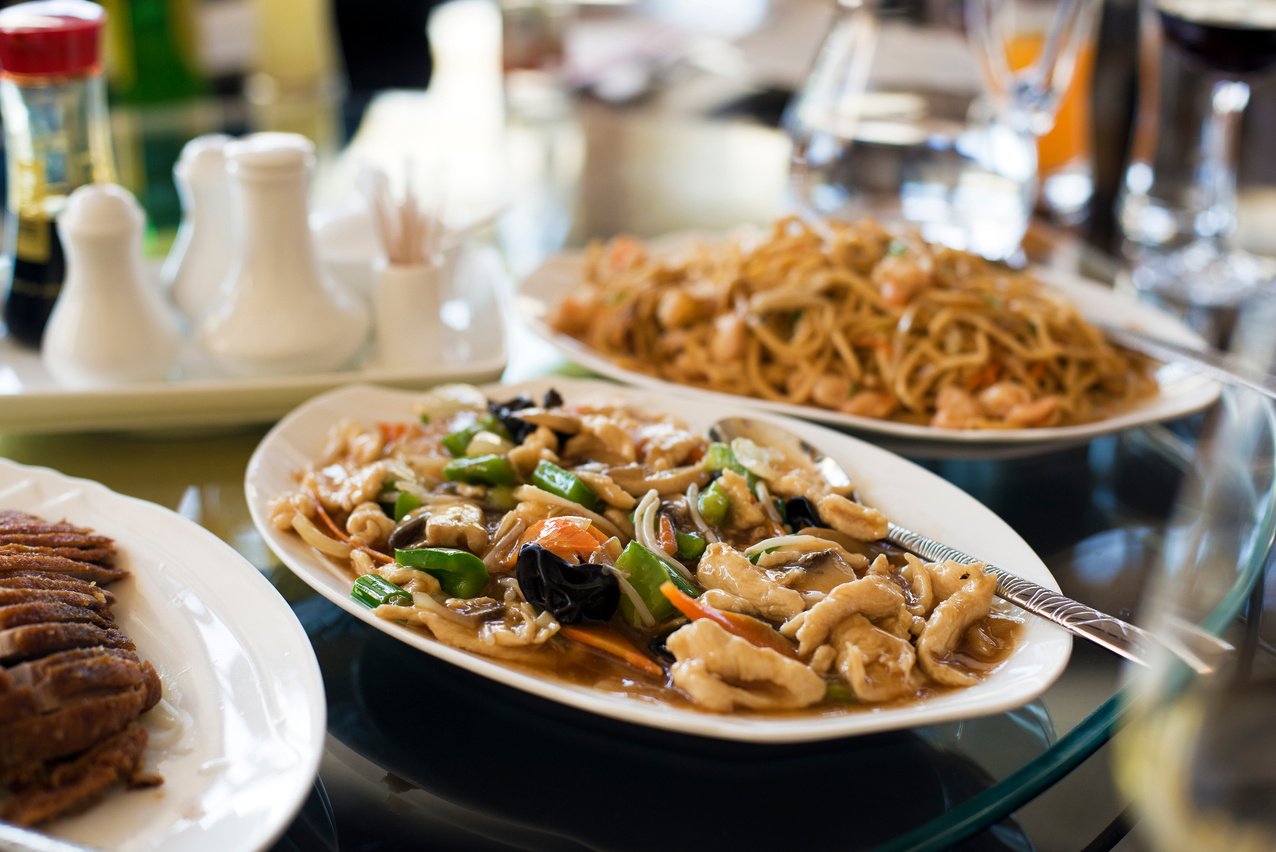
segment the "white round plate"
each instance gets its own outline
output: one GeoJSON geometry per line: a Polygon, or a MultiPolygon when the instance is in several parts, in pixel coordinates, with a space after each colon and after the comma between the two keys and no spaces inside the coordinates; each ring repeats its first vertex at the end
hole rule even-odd
{"type": "MultiPolygon", "coordinates": [[[[1041,620],[1026,615],[1017,647],[1003,665],[980,684],[907,705],[858,710],[831,717],[725,715],[660,705],[536,676],[437,642],[427,633],[377,618],[371,610],[349,599],[352,580],[344,568],[306,545],[299,537],[275,530],[269,521],[269,501],[295,486],[294,473],[320,456],[331,425],[345,418],[364,422],[411,420],[414,393],[357,384],[311,399],[281,421],[260,443],[246,470],[246,496],[253,519],[266,542],[299,577],[331,601],[367,623],[434,656],[517,689],[593,713],[646,726],[709,737],[758,742],[791,742],[826,739],[935,723],[1009,710],[1038,696],[1061,672],[1070,654],[1071,635],[1041,620]]],[[[761,419],[777,420],[843,464],[855,480],[862,496],[897,522],[1011,569],[1030,580],[1054,590],[1059,588],[1038,555],[1003,521],[963,491],[923,469],[881,449],[816,425],[759,413],[761,419]]],[[[694,428],[706,430],[718,417],[748,412],[740,407],[625,388],[601,382],[551,378],[482,388],[490,398],[510,398],[522,392],[535,397],[554,386],[569,404],[592,400],[618,400],[640,411],[670,413],[694,428]]]]}
{"type": "Polygon", "coordinates": [[[161,730],[144,716],[152,737],[144,766],[165,778],[161,787],[136,791],[117,790],[85,813],[51,823],[43,829],[57,837],[97,848],[194,852],[265,848],[285,830],[311,789],[323,749],[326,709],[322,680],[310,642],[287,604],[257,570],[231,547],[195,523],[157,505],[112,492],[100,484],[0,459],[0,506],[89,527],[116,540],[120,561],[132,575],[111,585],[117,621],[162,678],[165,697],[185,720],[177,732],[161,730]]]}
{"type": "MultiPolygon", "coordinates": [[[[622,367],[580,341],[553,329],[547,320],[558,304],[581,286],[584,254],[577,251],[554,255],[520,283],[516,301],[519,317],[537,333],[573,360],[598,373],[628,384],[715,400],[722,404],[742,404],[816,421],[861,433],[894,439],[892,446],[922,456],[1011,456],[1023,451],[1081,443],[1096,437],[1137,426],[1175,419],[1204,409],[1218,399],[1219,385],[1178,364],[1160,364],[1155,373],[1160,392],[1112,417],[1084,424],[1028,429],[986,430],[945,429],[846,414],[813,406],[797,405],[694,388],[622,367]]],[[[1053,270],[1037,269],[1033,273],[1069,298],[1084,316],[1095,317],[1171,341],[1191,346],[1203,346],[1201,338],[1172,316],[1146,304],[1125,297],[1100,284],[1053,270]]],[[[657,250],[664,252],[686,244],[693,238],[674,234],[656,241],[657,250]]]]}

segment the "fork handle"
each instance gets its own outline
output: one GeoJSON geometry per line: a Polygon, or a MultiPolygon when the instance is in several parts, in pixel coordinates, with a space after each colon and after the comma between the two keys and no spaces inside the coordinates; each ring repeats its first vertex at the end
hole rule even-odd
{"type": "MultiPolygon", "coordinates": [[[[1148,633],[1129,623],[1029,581],[996,566],[977,559],[962,551],[891,522],[886,540],[893,544],[930,561],[954,561],[964,564],[982,564],[997,580],[996,592],[1000,597],[1073,633],[1138,664],[1148,665],[1148,648],[1155,640],[1148,633]]],[[[1214,670],[1216,665],[1204,660],[1192,648],[1163,645],[1199,673],[1206,674],[1214,670]]],[[[1230,650],[1229,645],[1211,637],[1218,652],[1230,650]]]]}

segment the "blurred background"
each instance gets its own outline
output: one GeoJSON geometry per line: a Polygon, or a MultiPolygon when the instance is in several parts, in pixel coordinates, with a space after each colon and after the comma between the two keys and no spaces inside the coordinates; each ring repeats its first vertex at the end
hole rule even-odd
{"type": "MultiPolygon", "coordinates": [[[[835,0],[603,0],[591,3],[538,0],[102,0],[109,13],[106,63],[120,181],[136,193],[151,217],[151,249],[162,251],[181,217],[171,171],[183,143],[200,132],[278,129],[302,132],[318,144],[323,164],[315,187],[317,205],[340,203],[351,191],[351,169],[339,162],[338,151],[391,161],[405,153],[447,186],[450,203],[482,212],[495,206],[509,213],[501,229],[529,261],[577,233],[644,230],[645,220],[671,224],[668,215],[644,217],[643,210],[659,203],[660,187],[676,182],[688,227],[730,219],[763,221],[783,205],[789,140],[776,129],[795,90],[800,88],[834,15],[835,0]],[[652,122],[626,121],[624,132],[607,130],[618,112],[658,115],[652,122]],[[722,136],[705,127],[716,122],[757,127],[722,136]],[[520,198],[532,205],[521,214],[538,232],[518,234],[520,198]],[[663,151],[678,149],[677,170],[662,169],[663,151]],[[687,148],[704,145],[703,157],[687,157],[687,148]]],[[[1107,252],[1119,249],[1114,207],[1128,157],[1136,99],[1139,32],[1136,0],[1108,0],[1053,132],[1040,143],[1039,160],[1048,191],[1052,170],[1069,175],[1038,200],[1045,213],[1107,252]]],[[[1269,80],[1259,80],[1245,118],[1240,176],[1242,245],[1276,254],[1276,166],[1264,141],[1276,127],[1276,103],[1269,80]]]]}

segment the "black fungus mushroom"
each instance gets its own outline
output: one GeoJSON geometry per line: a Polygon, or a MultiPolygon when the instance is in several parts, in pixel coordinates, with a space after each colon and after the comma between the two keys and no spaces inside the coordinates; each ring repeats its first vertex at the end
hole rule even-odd
{"type": "Polygon", "coordinates": [[[562,624],[591,623],[601,624],[609,621],[618,607],[620,592],[618,581],[600,566],[589,563],[572,564],[537,544],[527,544],[520,549],[516,565],[516,576],[523,595],[533,605],[552,614],[562,624]]]}
{"type": "Polygon", "coordinates": [[[504,402],[489,401],[489,412],[500,421],[509,434],[512,441],[516,444],[520,444],[537,428],[535,424],[529,423],[516,416],[515,412],[528,408],[535,407],[535,402],[524,394],[504,402]]]}
{"type": "Polygon", "coordinates": [[[812,501],[805,497],[797,496],[788,499],[784,505],[785,518],[791,529],[795,531],[810,527],[820,527],[824,526],[819,516],[817,508],[812,501]]]}

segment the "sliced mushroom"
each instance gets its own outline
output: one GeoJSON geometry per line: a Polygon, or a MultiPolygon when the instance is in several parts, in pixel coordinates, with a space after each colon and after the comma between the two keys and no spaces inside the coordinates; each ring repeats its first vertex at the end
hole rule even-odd
{"type": "Polygon", "coordinates": [[[544,426],[557,433],[574,435],[580,431],[582,424],[580,418],[576,416],[548,410],[541,408],[527,408],[517,412],[519,419],[537,426],[544,426]]]}
{"type": "Polygon", "coordinates": [[[609,505],[627,511],[633,508],[637,501],[635,497],[624,490],[605,473],[586,470],[577,467],[573,472],[603,501],[609,505]]]}
{"type": "Polygon", "coordinates": [[[699,465],[692,465],[670,469],[653,474],[647,474],[641,466],[634,464],[609,468],[607,472],[608,476],[625,491],[636,497],[643,495],[654,488],[660,496],[675,494],[684,494],[689,486],[694,483],[700,486],[707,484],[710,475],[699,465]]]}

